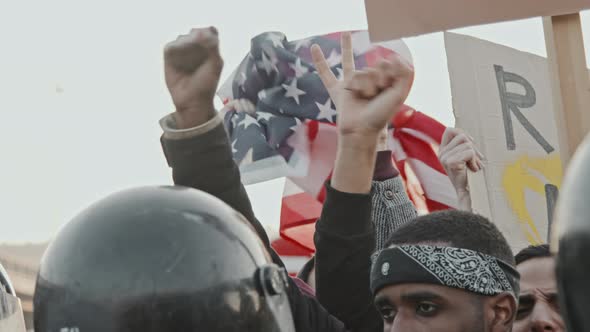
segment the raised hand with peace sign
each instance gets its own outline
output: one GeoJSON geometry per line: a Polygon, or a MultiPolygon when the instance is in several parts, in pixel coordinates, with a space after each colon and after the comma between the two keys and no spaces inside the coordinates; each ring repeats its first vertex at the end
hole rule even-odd
{"type": "Polygon", "coordinates": [[[351,37],[351,33],[342,33],[342,56],[343,80],[338,80],[330,68],[319,46],[314,45],[311,50],[315,66],[320,77],[338,111],[338,123],[339,137],[337,158],[332,179],[332,186],[338,190],[351,193],[369,193],[371,186],[371,179],[375,160],[377,140],[380,134],[403,104],[408,95],[414,76],[413,67],[396,54],[388,59],[381,59],[375,67],[359,71],[355,71],[354,58],[351,37]]]}

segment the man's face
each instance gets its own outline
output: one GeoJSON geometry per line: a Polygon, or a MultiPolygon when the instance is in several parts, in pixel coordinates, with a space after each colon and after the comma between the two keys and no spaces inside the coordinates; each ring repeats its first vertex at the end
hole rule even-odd
{"type": "Polygon", "coordinates": [[[431,332],[480,332],[485,331],[483,312],[483,300],[478,296],[465,291],[442,286],[425,284],[405,284],[385,287],[376,294],[375,303],[384,320],[384,332],[391,332],[395,331],[412,332],[426,331],[431,332]]]}
{"type": "Polygon", "coordinates": [[[513,330],[514,332],[537,331],[565,331],[564,323],[559,312],[555,274],[555,262],[553,257],[542,257],[528,260],[518,265],[517,269],[521,276],[519,306],[517,316],[513,330]]]}

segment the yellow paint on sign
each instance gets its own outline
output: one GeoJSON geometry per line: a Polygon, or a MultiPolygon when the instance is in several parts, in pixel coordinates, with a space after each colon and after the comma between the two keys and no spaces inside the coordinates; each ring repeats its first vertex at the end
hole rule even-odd
{"type": "MultiPolygon", "coordinates": [[[[533,219],[526,205],[525,192],[528,189],[544,197],[545,195],[545,184],[552,184],[560,189],[562,178],[562,165],[559,154],[555,153],[546,158],[532,158],[526,155],[521,157],[515,162],[507,166],[504,171],[502,184],[506,194],[506,198],[509,204],[519,221],[529,243],[533,245],[541,244],[547,242],[539,232],[533,219]]],[[[537,223],[543,222],[537,219],[537,223]]]]}

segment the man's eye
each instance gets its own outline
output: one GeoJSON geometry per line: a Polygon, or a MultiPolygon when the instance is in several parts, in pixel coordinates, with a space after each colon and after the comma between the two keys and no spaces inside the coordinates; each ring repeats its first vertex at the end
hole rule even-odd
{"type": "Polygon", "coordinates": [[[431,316],[435,314],[438,309],[438,307],[436,304],[428,302],[422,302],[417,304],[416,309],[416,313],[423,316],[431,316]]]}
{"type": "Polygon", "coordinates": [[[549,302],[555,309],[555,310],[559,311],[560,309],[559,300],[557,295],[554,295],[549,297],[549,302]]]}
{"type": "Polygon", "coordinates": [[[530,314],[532,307],[531,305],[520,305],[517,312],[516,320],[521,320],[525,318],[530,314]]]}
{"type": "Polygon", "coordinates": [[[382,317],[385,322],[392,323],[397,313],[395,309],[391,307],[381,307],[379,310],[382,317]]]}

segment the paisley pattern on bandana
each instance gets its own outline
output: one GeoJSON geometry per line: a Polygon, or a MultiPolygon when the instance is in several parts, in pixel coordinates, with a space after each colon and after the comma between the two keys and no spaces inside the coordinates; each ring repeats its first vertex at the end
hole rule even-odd
{"type": "Polygon", "coordinates": [[[486,295],[493,295],[505,292],[514,292],[514,291],[504,272],[498,263],[496,258],[474,251],[466,249],[450,247],[439,247],[423,245],[418,246],[412,245],[405,245],[396,247],[413,259],[429,272],[438,278],[446,286],[463,289],[486,295]]]}
{"type": "Polygon", "coordinates": [[[384,249],[379,252],[372,266],[370,287],[374,295],[384,287],[410,283],[421,283],[439,285],[459,289],[486,296],[492,296],[507,292],[516,297],[519,292],[519,283],[520,277],[518,272],[513,265],[497,258],[483,253],[467,249],[453,247],[424,245],[400,245],[384,249]]]}

